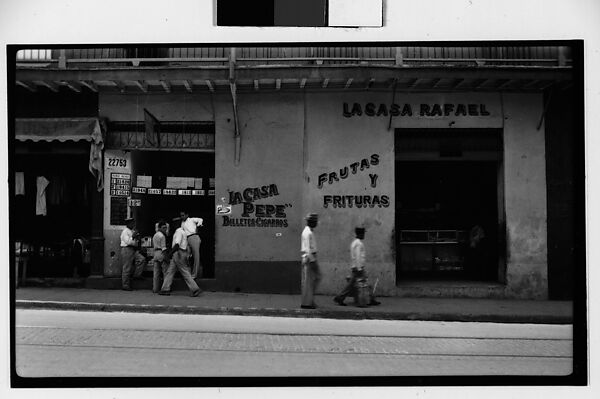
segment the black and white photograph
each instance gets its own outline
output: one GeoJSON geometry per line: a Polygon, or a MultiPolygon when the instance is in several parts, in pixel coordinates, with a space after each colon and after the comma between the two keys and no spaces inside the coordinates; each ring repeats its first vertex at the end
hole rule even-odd
{"type": "Polygon", "coordinates": [[[81,40],[71,32],[66,40],[6,41],[6,151],[6,279],[10,388],[44,391],[49,388],[356,387],[586,387],[590,382],[588,299],[590,197],[587,190],[590,157],[586,91],[588,43],[581,36],[496,38],[431,38],[357,36],[350,31],[385,29],[391,1],[358,1],[380,7],[353,14],[338,1],[289,2],[276,0],[243,7],[234,15],[235,1],[211,1],[210,29],[258,29],[263,38],[249,43],[240,33],[226,38],[156,38],[144,41],[105,34],[109,40],[81,40]],[[285,42],[267,30],[287,28],[342,31],[335,40],[287,35],[285,42]]]}

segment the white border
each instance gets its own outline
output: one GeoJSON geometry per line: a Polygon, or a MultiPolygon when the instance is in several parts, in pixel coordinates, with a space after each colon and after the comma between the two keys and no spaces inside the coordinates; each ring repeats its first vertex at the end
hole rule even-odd
{"type": "MultiPolygon", "coordinates": [[[[176,0],[164,1],[136,0],[1,0],[0,5],[0,127],[4,141],[6,136],[6,44],[141,43],[249,42],[374,41],[519,40],[585,39],[585,79],[587,178],[587,204],[599,204],[598,191],[597,155],[600,126],[598,117],[600,86],[598,69],[600,54],[600,3],[596,0],[547,0],[541,1],[519,0],[384,0],[384,26],[380,28],[232,28],[214,26],[213,0],[176,0]]],[[[522,397],[534,395],[549,398],[560,398],[573,393],[578,398],[593,397],[591,388],[527,387],[475,388],[388,388],[298,389],[291,392],[292,396],[326,394],[347,398],[368,396],[395,397],[399,394],[423,397],[437,397],[476,398],[493,393],[499,397],[522,397]]],[[[41,391],[9,390],[8,294],[9,288],[7,260],[8,249],[7,220],[5,216],[0,232],[0,253],[4,254],[2,288],[4,301],[0,311],[5,322],[0,347],[1,370],[0,379],[0,397],[38,397],[41,391]]],[[[44,390],[43,395],[63,398],[98,397],[139,397],[149,398],[177,394],[191,394],[189,390],[156,390],[106,389],[64,390],[44,390]]],[[[587,206],[589,286],[598,284],[598,206],[587,206]]],[[[262,389],[241,391],[237,389],[204,389],[201,393],[224,397],[235,397],[239,395],[274,396],[291,395],[288,389],[262,389]]],[[[598,312],[592,305],[598,302],[599,295],[590,289],[590,349],[594,351],[596,342],[600,342],[597,326],[598,312]]],[[[7,181],[7,145],[0,145],[0,181],[7,181]]],[[[590,381],[598,380],[598,362],[593,351],[590,363],[590,381]]],[[[0,214],[8,215],[7,193],[3,185],[0,197],[0,214]]]]}

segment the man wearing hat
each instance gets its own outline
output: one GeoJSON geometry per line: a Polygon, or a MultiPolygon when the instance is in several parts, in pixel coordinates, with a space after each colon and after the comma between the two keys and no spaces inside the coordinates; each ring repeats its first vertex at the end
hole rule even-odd
{"type": "Polygon", "coordinates": [[[306,226],[301,235],[302,269],[302,291],[301,308],[306,309],[315,309],[314,297],[314,293],[321,278],[321,275],[317,261],[317,245],[315,236],[313,230],[317,227],[318,221],[318,214],[311,213],[306,216],[306,226]]]}
{"type": "MultiPolygon", "coordinates": [[[[352,242],[350,247],[351,261],[351,276],[349,282],[339,295],[334,297],[334,301],[341,306],[346,306],[344,301],[347,296],[352,295],[356,292],[356,286],[357,280],[362,279],[367,280],[367,275],[364,269],[365,267],[366,252],[364,244],[365,228],[363,227],[355,227],[355,238],[352,242]]],[[[375,298],[373,290],[371,287],[370,301],[369,305],[379,305],[380,303],[375,298]]]]}
{"type": "Polygon", "coordinates": [[[128,291],[132,290],[130,282],[132,273],[134,278],[139,278],[143,271],[146,262],[144,257],[139,252],[139,241],[138,243],[139,233],[135,229],[136,224],[134,218],[127,218],[125,221],[126,227],[122,232],[120,237],[121,257],[123,263],[122,272],[122,289],[128,291]],[[135,263],[135,270],[132,269],[135,263]]]}
{"type": "Polygon", "coordinates": [[[170,295],[171,286],[175,272],[179,270],[191,293],[192,298],[199,295],[201,291],[191,275],[188,263],[189,258],[187,236],[184,230],[181,226],[181,219],[176,217],[173,221],[175,227],[179,222],[179,226],[175,231],[173,235],[170,264],[164,277],[164,281],[161,289],[158,295],[170,295]]]}

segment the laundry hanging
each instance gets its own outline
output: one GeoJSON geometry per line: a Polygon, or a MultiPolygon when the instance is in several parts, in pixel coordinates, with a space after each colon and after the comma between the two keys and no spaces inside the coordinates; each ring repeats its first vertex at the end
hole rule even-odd
{"type": "Polygon", "coordinates": [[[47,215],[46,200],[46,189],[49,183],[49,181],[43,176],[38,176],[36,180],[37,191],[36,198],[36,215],[43,215],[43,216],[47,215]]]}
{"type": "Polygon", "coordinates": [[[24,176],[24,172],[15,172],[15,195],[25,195],[25,187],[24,176]]]}

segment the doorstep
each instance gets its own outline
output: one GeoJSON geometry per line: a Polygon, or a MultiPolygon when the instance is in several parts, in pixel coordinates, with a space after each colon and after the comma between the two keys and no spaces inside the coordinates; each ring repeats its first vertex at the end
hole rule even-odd
{"type": "Polygon", "coordinates": [[[395,296],[399,297],[426,298],[476,298],[499,299],[506,298],[505,290],[506,286],[503,284],[495,282],[473,281],[462,280],[450,281],[414,280],[406,280],[396,284],[395,296]]]}

